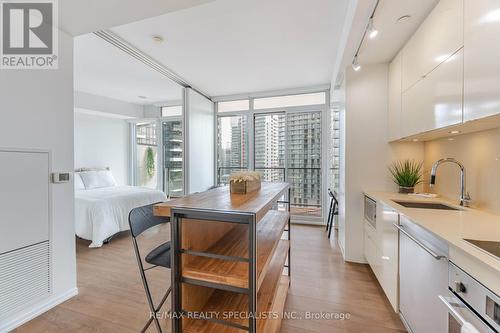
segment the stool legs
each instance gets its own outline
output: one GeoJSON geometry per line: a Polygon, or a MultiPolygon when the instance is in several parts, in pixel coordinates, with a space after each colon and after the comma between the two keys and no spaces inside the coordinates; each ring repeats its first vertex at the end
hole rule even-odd
{"type": "Polygon", "coordinates": [[[326,231],[330,230],[329,229],[330,221],[332,217],[333,205],[333,199],[331,199],[330,202],[328,216],[326,227],[326,231]]]}

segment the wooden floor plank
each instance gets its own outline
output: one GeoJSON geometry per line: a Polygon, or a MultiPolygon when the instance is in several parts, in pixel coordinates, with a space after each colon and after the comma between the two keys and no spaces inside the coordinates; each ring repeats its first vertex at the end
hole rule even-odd
{"type": "MultiPolygon", "coordinates": [[[[297,225],[292,225],[292,280],[285,306],[285,311],[303,315],[307,312],[317,312],[349,314],[349,319],[342,320],[320,319],[301,320],[297,319],[284,319],[281,325],[281,333],[341,333],[365,332],[372,333],[385,332],[389,333],[404,332],[404,328],[367,265],[344,263],[339,247],[332,248],[323,228],[297,225]]],[[[130,237],[126,234],[117,237],[100,249],[88,249],[89,242],[77,240],[77,262],[79,295],[18,328],[15,333],[87,332],[126,333],[139,331],[148,318],[149,311],[134,255],[130,237]]],[[[157,301],[170,283],[170,271],[163,269],[149,271],[153,292],[157,301]]],[[[144,244],[144,253],[169,237],[169,228],[159,228],[145,234],[144,244]]],[[[164,331],[169,333],[169,320],[163,320],[164,331]]],[[[147,332],[156,332],[153,326],[147,332]]]]}

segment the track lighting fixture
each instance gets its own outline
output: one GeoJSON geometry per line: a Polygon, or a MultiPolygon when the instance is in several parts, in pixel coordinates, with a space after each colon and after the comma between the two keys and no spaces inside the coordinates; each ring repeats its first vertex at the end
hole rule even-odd
{"type": "Polygon", "coordinates": [[[356,55],[353,60],[352,65],[352,67],[354,71],[359,71],[361,69],[361,65],[358,62],[357,55],[356,55]]]}

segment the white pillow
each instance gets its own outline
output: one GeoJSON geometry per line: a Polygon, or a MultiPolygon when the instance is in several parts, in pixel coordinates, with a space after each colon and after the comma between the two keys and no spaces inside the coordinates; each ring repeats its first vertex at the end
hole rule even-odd
{"type": "Polygon", "coordinates": [[[82,179],[80,175],[80,173],[76,172],[74,174],[74,182],[75,190],[85,190],[85,186],[82,179]]]}
{"type": "Polygon", "coordinates": [[[117,185],[115,180],[110,170],[98,170],[96,171],[91,171],[81,172],[80,174],[86,189],[90,189],[108,187],[113,187],[117,185]]]}

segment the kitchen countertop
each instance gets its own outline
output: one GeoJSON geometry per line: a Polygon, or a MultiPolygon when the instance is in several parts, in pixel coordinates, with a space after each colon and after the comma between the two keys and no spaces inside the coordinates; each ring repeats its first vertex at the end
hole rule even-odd
{"type": "Polygon", "coordinates": [[[498,295],[500,295],[500,259],[470,244],[463,239],[471,239],[495,241],[500,241],[500,216],[472,208],[464,208],[443,198],[428,198],[389,192],[373,191],[364,191],[366,195],[377,201],[384,203],[405,216],[413,222],[433,233],[449,243],[450,247],[449,258],[455,263],[498,295]],[[397,204],[392,200],[404,201],[441,203],[463,209],[458,211],[452,210],[444,210],[409,208],[397,204]]]}

